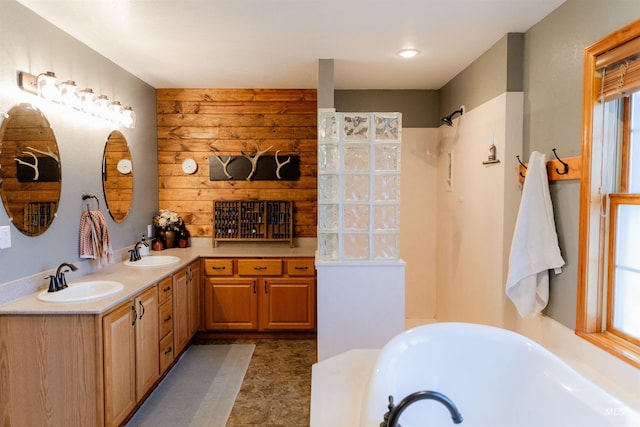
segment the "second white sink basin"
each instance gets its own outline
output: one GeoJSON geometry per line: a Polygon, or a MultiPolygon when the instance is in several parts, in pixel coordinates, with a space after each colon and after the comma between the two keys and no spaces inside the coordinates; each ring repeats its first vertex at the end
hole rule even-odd
{"type": "Polygon", "coordinates": [[[176,256],[164,255],[154,255],[152,256],[147,256],[143,257],[138,261],[125,261],[124,264],[131,267],[160,267],[169,265],[177,263],[180,259],[176,256]]]}
{"type": "Polygon", "coordinates": [[[74,283],[70,283],[67,288],[54,292],[42,291],[37,298],[42,301],[49,302],[77,302],[90,301],[112,295],[120,291],[125,287],[121,282],[97,280],[95,281],[87,281],[74,283]]]}

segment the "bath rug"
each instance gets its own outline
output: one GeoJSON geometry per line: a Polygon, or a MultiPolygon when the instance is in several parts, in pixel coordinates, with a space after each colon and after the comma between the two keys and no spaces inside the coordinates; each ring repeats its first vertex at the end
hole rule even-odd
{"type": "Polygon", "coordinates": [[[188,426],[195,427],[224,427],[229,417],[253,353],[255,346],[251,344],[233,344],[229,345],[192,345],[139,409],[126,426],[131,427],[145,426],[162,427],[188,426]]]}

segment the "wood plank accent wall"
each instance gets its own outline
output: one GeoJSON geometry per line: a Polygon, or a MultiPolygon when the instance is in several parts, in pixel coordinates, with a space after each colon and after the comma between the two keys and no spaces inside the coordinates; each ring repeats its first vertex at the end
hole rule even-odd
{"type": "Polygon", "coordinates": [[[159,178],[159,204],[161,209],[171,209],[181,214],[192,237],[213,237],[213,201],[261,199],[269,200],[294,200],[294,237],[315,237],[317,219],[317,94],[315,89],[157,89],[157,119],[159,178]],[[263,150],[273,145],[267,156],[280,149],[279,156],[300,155],[300,179],[296,181],[209,181],[209,157],[215,155],[253,155],[258,147],[263,150]],[[193,158],[198,164],[198,171],[191,176],[182,172],[181,163],[188,158],[193,158]]]}

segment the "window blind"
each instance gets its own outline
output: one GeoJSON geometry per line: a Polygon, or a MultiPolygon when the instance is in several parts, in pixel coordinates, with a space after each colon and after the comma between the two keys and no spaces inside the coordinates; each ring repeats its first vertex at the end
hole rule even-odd
{"type": "Polygon", "coordinates": [[[602,78],[603,75],[602,90],[600,100],[608,101],[629,95],[634,92],[640,90],[640,36],[628,42],[602,54],[596,58],[596,68],[602,78]]]}

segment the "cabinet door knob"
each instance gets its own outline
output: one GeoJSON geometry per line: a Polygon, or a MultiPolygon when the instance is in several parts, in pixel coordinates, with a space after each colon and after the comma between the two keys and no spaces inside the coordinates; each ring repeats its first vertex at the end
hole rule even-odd
{"type": "Polygon", "coordinates": [[[171,351],[172,353],[172,347],[170,347],[163,353],[166,355],[170,353],[171,351]]]}
{"type": "Polygon", "coordinates": [[[254,266],[253,269],[257,271],[260,271],[265,270],[268,268],[265,266],[254,266]]]}
{"type": "Polygon", "coordinates": [[[138,316],[135,306],[135,304],[131,306],[132,312],[133,310],[134,317],[132,322],[132,326],[134,326],[136,323],[138,316]]]}
{"type": "Polygon", "coordinates": [[[139,301],[139,304],[141,308],[141,313],[139,317],[139,319],[142,319],[145,313],[145,308],[142,302],[143,301],[139,301]]]}
{"type": "Polygon", "coordinates": [[[257,293],[257,284],[255,279],[253,282],[253,292],[254,294],[257,293]]]}
{"type": "Polygon", "coordinates": [[[308,267],[306,266],[295,266],[294,269],[297,270],[302,270],[304,271],[308,269],[308,267]]]}
{"type": "Polygon", "coordinates": [[[166,286],[168,287],[163,288],[163,292],[167,292],[171,290],[171,286],[166,286]]]}
{"type": "Polygon", "coordinates": [[[168,316],[162,321],[167,322],[172,319],[172,316],[170,315],[168,316]]]}
{"type": "Polygon", "coordinates": [[[264,293],[267,294],[268,292],[268,282],[266,281],[264,281],[264,293]]]}
{"type": "Polygon", "coordinates": [[[211,266],[212,270],[225,270],[226,268],[226,266],[211,266]]]}

